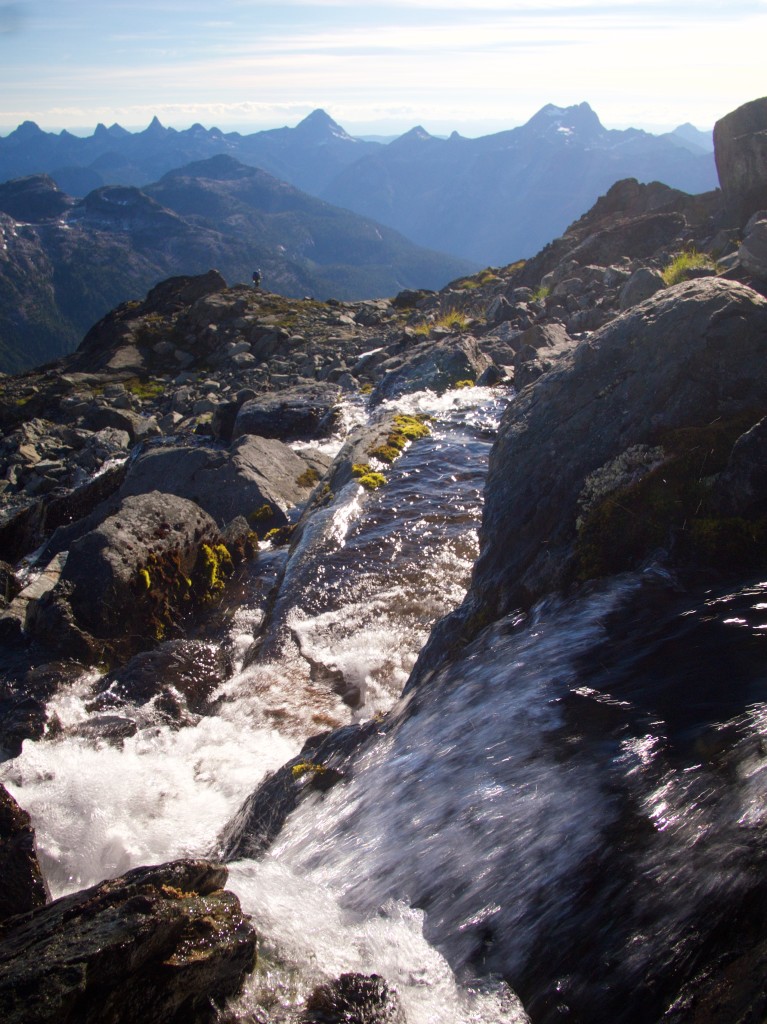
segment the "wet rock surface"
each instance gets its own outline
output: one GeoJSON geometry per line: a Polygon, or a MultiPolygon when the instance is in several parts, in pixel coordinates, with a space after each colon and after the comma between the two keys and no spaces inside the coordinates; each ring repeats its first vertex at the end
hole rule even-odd
{"type": "Polygon", "coordinates": [[[28,814],[20,808],[17,802],[4,786],[0,784],[0,876],[3,880],[0,895],[0,929],[6,919],[44,905],[50,898],[36,854],[34,833],[28,814]]]}
{"type": "Polygon", "coordinates": [[[318,986],[308,999],[301,1019],[304,1024],[404,1024],[405,1019],[395,991],[391,990],[384,979],[377,975],[364,975],[348,973],[331,982],[318,986]]]}
{"type": "Polygon", "coordinates": [[[140,1022],[206,1022],[216,1020],[216,1004],[237,993],[246,974],[254,966],[256,935],[233,894],[225,890],[227,870],[207,861],[177,861],[162,866],[140,868],[7,921],[0,928],[0,1009],[5,1022],[140,1022]]]}
{"type": "Polygon", "coordinates": [[[268,849],[281,830],[289,814],[309,795],[325,792],[344,780],[349,770],[353,758],[366,742],[382,734],[381,723],[370,721],[361,726],[354,725],[310,738],[297,756],[264,781],[244,803],[219,837],[216,850],[225,861],[258,856],[268,849]]]}

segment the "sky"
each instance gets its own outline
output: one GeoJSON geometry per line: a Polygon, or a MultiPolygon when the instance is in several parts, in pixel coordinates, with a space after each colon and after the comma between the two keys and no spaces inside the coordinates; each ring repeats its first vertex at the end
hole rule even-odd
{"type": "Polygon", "coordinates": [[[73,0],[0,0],[0,135],[31,119],[46,130],[92,130],[98,122],[134,129],[145,127],[156,114],[165,126],[185,128],[197,122],[226,130],[253,131],[295,124],[316,108],[324,109],[351,134],[397,135],[419,124],[434,134],[482,135],[523,124],[547,103],[565,106],[587,101],[607,127],[639,127],[663,132],[687,121],[704,130],[739,105],[767,94],[767,0],[527,0],[521,4],[502,0],[391,0],[387,3],[355,0],[73,0]]]}

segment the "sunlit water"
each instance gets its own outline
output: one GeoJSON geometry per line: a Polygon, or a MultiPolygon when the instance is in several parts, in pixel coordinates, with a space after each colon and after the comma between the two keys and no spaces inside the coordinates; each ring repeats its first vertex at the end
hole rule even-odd
{"type": "Polygon", "coordinates": [[[734,593],[686,596],[662,573],[617,579],[570,601],[545,601],[528,619],[503,621],[485,632],[460,660],[396,707],[396,727],[357,761],[351,782],[300,806],[270,852],[280,869],[335,893],[346,911],[366,918],[395,900],[424,911],[425,933],[461,975],[479,972],[519,981],[543,1020],[651,1020],[664,1008],[652,974],[695,956],[697,929],[729,926],[764,868],[763,830],[767,819],[767,673],[764,668],[767,621],[767,584],[756,584],[734,593]]]}

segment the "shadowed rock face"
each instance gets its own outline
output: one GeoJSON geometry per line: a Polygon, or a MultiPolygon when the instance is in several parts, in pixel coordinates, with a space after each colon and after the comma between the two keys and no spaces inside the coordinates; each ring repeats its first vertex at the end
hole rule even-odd
{"type": "MultiPolygon", "coordinates": [[[[588,477],[635,444],[659,444],[673,429],[704,426],[719,417],[729,420],[743,412],[767,407],[767,301],[746,286],[708,278],[667,289],[612,322],[565,357],[559,367],[525,390],[507,411],[490,461],[481,549],[471,591],[493,618],[531,602],[566,582],[572,571],[579,512],[578,501],[588,477]]],[[[636,552],[639,561],[652,552],[636,552]]]]}
{"type": "Polygon", "coordinates": [[[0,785],[0,877],[3,881],[0,890],[0,923],[14,915],[23,913],[45,904],[49,898],[47,887],[42,876],[35,849],[35,837],[29,816],[18,804],[4,786],[0,785]]]}
{"type": "Polygon", "coordinates": [[[239,991],[244,975],[254,967],[256,936],[233,893],[223,890],[227,869],[206,861],[179,861],[155,867],[142,867],[13,919],[0,933],[0,1016],[6,1024],[29,1022],[57,1024],[128,1024],[134,1022],[201,1024],[216,1018],[215,1003],[239,991]]]}
{"type": "Polygon", "coordinates": [[[714,131],[715,156],[718,173],[723,193],[737,224],[741,227],[751,214],[767,207],[767,96],[750,102],[729,113],[715,124],[714,131]]]}

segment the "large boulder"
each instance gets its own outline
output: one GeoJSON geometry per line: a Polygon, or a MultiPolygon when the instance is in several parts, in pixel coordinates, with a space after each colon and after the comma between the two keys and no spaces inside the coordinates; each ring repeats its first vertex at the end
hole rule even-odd
{"type": "Polygon", "coordinates": [[[278,438],[284,441],[304,440],[325,437],[332,434],[337,425],[341,388],[329,382],[295,386],[278,392],[270,392],[245,402],[237,413],[233,433],[234,439],[249,433],[268,438],[278,438]]]}
{"type": "Polygon", "coordinates": [[[0,889],[0,928],[6,919],[44,905],[50,898],[38,861],[35,846],[35,836],[28,813],[22,809],[10,793],[0,783],[0,876],[3,880],[0,889]]]}
{"type": "Polygon", "coordinates": [[[479,349],[474,337],[453,335],[437,341],[430,341],[415,345],[401,356],[396,367],[388,369],[372,396],[372,403],[377,403],[421,390],[429,389],[441,394],[464,381],[475,382],[492,364],[491,358],[479,349]]]}
{"type": "Polygon", "coordinates": [[[148,450],[133,463],[120,493],[122,497],[160,490],[195,502],[222,527],[241,515],[263,530],[286,525],[289,511],[305,502],[320,474],[302,457],[280,440],[245,433],[228,449],[217,447],[171,445],[148,450]]]}
{"type": "Polygon", "coordinates": [[[767,207],[767,96],[747,103],[726,115],[715,123],[713,134],[716,164],[722,191],[729,208],[737,223],[741,225],[756,211],[767,207]]]}
{"type": "Polygon", "coordinates": [[[665,287],[665,283],[661,273],[649,267],[639,267],[631,276],[622,287],[619,294],[619,305],[621,310],[626,310],[636,305],[650,297],[658,291],[665,287]]]}
{"type": "Polygon", "coordinates": [[[190,500],[157,491],[124,499],[116,512],[72,545],[58,582],[27,615],[27,625],[37,637],[54,648],[88,660],[111,654],[126,655],[151,646],[171,631],[182,614],[223,588],[222,572],[230,565],[229,553],[222,548],[220,532],[213,518],[190,500]]]}
{"type": "Polygon", "coordinates": [[[256,936],[235,895],[223,889],[228,874],[224,867],[205,861],[179,861],[159,866],[137,868],[127,874],[57,900],[0,926],[0,1018],[7,1024],[168,1024],[206,1024],[217,1018],[216,1004],[237,993],[256,960],[256,936]]]}
{"type": "MultiPolygon", "coordinates": [[[[747,286],[714,278],[694,281],[666,289],[613,321],[564,357],[557,367],[526,389],[506,410],[490,460],[479,557],[467,602],[461,612],[467,632],[574,580],[643,563],[659,547],[666,547],[676,526],[692,537],[691,521],[701,516],[698,506],[707,500],[708,476],[724,469],[734,442],[767,411],[767,301],[747,286]],[[617,491],[621,497],[604,516],[606,498],[617,491]],[[642,489],[637,481],[645,474],[656,489],[642,489]],[[642,502],[655,501],[649,510],[642,502]]],[[[438,628],[428,646],[451,644],[456,636],[455,624],[438,628]]]]}

